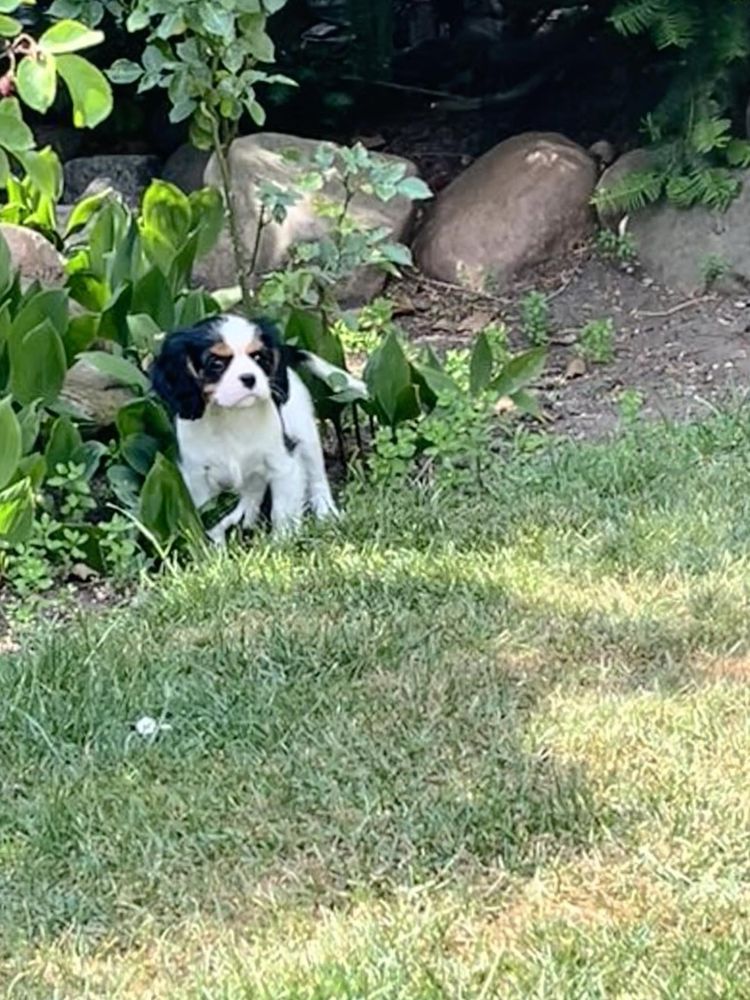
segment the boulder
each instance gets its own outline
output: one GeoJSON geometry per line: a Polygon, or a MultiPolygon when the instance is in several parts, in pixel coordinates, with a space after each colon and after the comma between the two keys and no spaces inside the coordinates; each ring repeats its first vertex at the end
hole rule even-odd
{"type": "Polygon", "coordinates": [[[417,236],[414,248],[416,264],[429,276],[476,290],[501,289],[527,268],[564,252],[590,235],[595,220],[590,201],[598,175],[595,162],[581,147],[555,133],[526,133],[506,140],[478,159],[440,194],[417,236]]]}
{"type": "Polygon", "coordinates": [[[63,202],[68,203],[74,202],[83,196],[92,184],[99,190],[105,187],[111,187],[120,194],[125,202],[134,208],[138,206],[142,194],[153,178],[159,175],[161,163],[157,157],[137,154],[128,155],[106,155],[75,158],[64,164],[64,185],[63,202]]]}
{"type": "Polygon", "coordinates": [[[628,229],[634,238],[640,262],[646,272],[672,290],[688,295],[703,292],[708,284],[730,293],[739,292],[746,293],[750,282],[750,169],[735,172],[744,183],[739,194],[724,213],[700,205],[685,210],[663,202],[631,215],[628,229]]]}
{"type": "Polygon", "coordinates": [[[210,157],[210,152],[197,149],[189,143],[179,147],[166,161],[161,175],[163,179],[175,185],[183,191],[188,194],[203,187],[205,183],[204,176],[210,157]]]}
{"type": "MultiPolygon", "coordinates": [[[[251,257],[255,243],[260,209],[257,186],[266,180],[285,190],[297,191],[305,160],[311,160],[320,142],[282,134],[264,133],[237,139],[229,150],[235,206],[245,253],[251,257]],[[299,160],[292,163],[281,154],[293,148],[299,160]]],[[[272,222],[264,228],[258,251],[256,273],[263,273],[283,265],[292,246],[301,242],[320,239],[329,223],[314,212],[313,199],[321,196],[331,201],[342,203],[343,189],[336,171],[332,169],[323,190],[314,194],[302,194],[297,202],[289,208],[284,223],[272,222]]],[[[350,202],[350,215],[358,223],[370,228],[385,227],[396,241],[406,241],[416,212],[414,204],[406,198],[395,198],[385,204],[373,196],[359,194],[350,202]]],[[[225,232],[212,252],[196,263],[195,280],[211,289],[234,286],[238,282],[230,241],[225,232]]],[[[371,299],[381,291],[386,279],[386,274],[377,268],[364,268],[355,273],[337,294],[344,307],[353,307],[371,299]]],[[[212,157],[205,171],[205,182],[220,189],[220,177],[217,162],[212,157]]],[[[392,162],[403,162],[409,175],[417,174],[416,167],[408,161],[383,154],[373,154],[392,162]]]]}
{"type": "MultiPolygon", "coordinates": [[[[619,184],[630,174],[647,171],[655,166],[654,155],[648,149],[636,148],[625,153],[604,170],[597,185],[596,192],[598,194],[619,184]]],[[[603,206],[597,206],[597,213],[601,226],[616,230],[626,212],[619,209],[603,206]]]]}
{"type": "Polygon", "coordinates": [[[84,360],[77,360],[68,371],[59,397],[74,409],[80,418],[98,426],[107,426],[113,423],[120,408],[136,397],[131,390],[117,383],[84,360]]]}
{"type": "Polygon", "coordinates": [[[19,271],[25,284],[37,279],[44,286],[62,286],[65,280],[64,263],[63,259],[54,246],[44,237],[32,229],[7,223],[0,223],[0,233],[9,247],[12,266],[19,271]]]}

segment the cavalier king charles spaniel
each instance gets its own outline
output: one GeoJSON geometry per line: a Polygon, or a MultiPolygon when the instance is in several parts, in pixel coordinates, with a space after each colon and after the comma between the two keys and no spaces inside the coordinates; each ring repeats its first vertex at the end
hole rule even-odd
{"type": "Polygon", "coordinates": [[[252,321],[229,315],[204,320],[191,328],[168,334],[152,371],[152,386],[175,417],[182,477],[197,509],[226,490],[239,495],[237,506],[208,533],[215,543],[223,544],[228,528],[241,523],[249,527],[255,523],[266,495],[270,491],[272,530],[284,534],[297,526],[307,506],[318,519],[337,515],[324,464],[322,448],[311,395],[295,369],[303,367],[323,381],[335,372],[346,378],[346,388],[367,397],[365,384],[313,354],[281,343],[273,325],[264,320],[252,321]]]}

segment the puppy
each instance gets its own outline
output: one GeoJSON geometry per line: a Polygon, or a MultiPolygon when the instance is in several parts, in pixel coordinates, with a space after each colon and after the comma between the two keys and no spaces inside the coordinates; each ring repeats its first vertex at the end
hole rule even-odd
{"type": "Polygon", "coordinates": [[[337,372],[347,379],[347,387],[366,397],[365,384],[311,353],[281,343],[273,326],[265,321],[250,322],[238,316],[220,316],[167,336],[152,371],[152,386],[175,417],[181,472],[196,508],[227,490],[239,494],[239,504],[209,533],[214,543],[223,544],[228,529],[236,524],[254,525],[266,492],[270,489],[272,530],[284,534],[297,526],[307,505],[318,519],[338,514],[328,482],[311,395],[294,368],[304,367],[322,380],[337,372]]]}

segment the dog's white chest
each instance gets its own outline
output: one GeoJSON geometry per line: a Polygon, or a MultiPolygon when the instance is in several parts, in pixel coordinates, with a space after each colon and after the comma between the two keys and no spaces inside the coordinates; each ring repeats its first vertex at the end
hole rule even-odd
{"type": "Polygon", "coordinates": [[[177,434],[183,469],[191,478],[202,477],[211,492],[232,491],[238,493],[258,479],[267,480],[278,462],[280,451],[283,455],[283,438],[279,420],[274,405],[241,409],[207,409],[205,416],[196,421],[177,421],[177,434]]]}

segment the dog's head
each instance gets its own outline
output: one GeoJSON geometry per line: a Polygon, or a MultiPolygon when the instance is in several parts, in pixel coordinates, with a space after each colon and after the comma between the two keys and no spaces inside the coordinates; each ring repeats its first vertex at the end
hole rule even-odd
{"type": "Polygon", "coordinates": [[[221,407],[250,407],[261,401],[272,400],[280,405],[288,400],[288,373],[280,340],[273,325],[263,319],[252,322],[236,316],[224,316],[205,320],[188,329],[174,332],[167,336],[152,371],[152,383],[155,391],[175,415],[186,420],[196,420],[202,417],[208,404],[221,407]]]}

